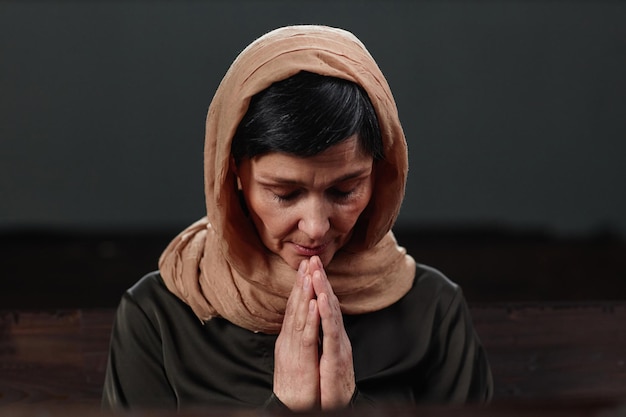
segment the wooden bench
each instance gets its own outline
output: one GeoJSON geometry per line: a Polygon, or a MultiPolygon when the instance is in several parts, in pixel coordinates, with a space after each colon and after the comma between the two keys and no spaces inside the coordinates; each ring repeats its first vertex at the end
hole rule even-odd
{"type": "MultiPolygon", "coordinates": [[[[476,328],[488,352],[496,385],[494,401],[522,399],[626,399],[626,301],[589,303],[486,304],[471,306],[476,328]]],[[[51,311],[18,310],[0,312],[0,406],[28,403],[98,405],[106,366],[108,344],[114,309],[78,309],[51,311]]]]}

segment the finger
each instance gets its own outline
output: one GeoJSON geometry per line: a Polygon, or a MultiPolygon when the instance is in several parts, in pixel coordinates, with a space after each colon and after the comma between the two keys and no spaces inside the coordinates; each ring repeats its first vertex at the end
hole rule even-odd
{"type": "Polygon", "coordinates": [[[333,291],[322,264],[320,258],[316,256],[312,257],[309,266],[310,273],[313,278],[313,283],[316,296],[324,292],[327,293],[333,293],[333,291]],[[315,278],[317,271],[319,274],[319,279],[315,278]]]}
{"type": "Polygon", "coordinates": [[[308,264],[309,268],[309,272],[312,274],[315,270],[319,270],[324,271],[323,263],[322,263],[320,258],[318,257],[320,256],[315,256],[311,257],[308,264]]]}
{"type": "Polygon", "coordinates": [[[298,332],[304,331],[309,317],[309,303],[314,297],[311,280],[311,276],[307,274],[303,277],[301,290],[299,293],[297,299],[297,304],[295,307],[294,326],[293,331],[298,332]]]}
{"type": "Polygon", "coordinates": [[[341,317],[341,310],[338,298],[337,298],[327,277],[324,270],[318,270],[313,273],[312,278],[313,285],[314,291],[318,298],[323,294],[327,294],[329,305],[332,310],[329,314],[335,314],[341,317]]]}
{"type": "Polygon", "coordinates": [[[343,322],[341,314],[337,314],[336,310],[332,307],[328,296],[325,292],[318,296],[317,301],[324,337],[323,345],[325,353],[327,349],[327,343],[334,351],[337,347],[335,344],[345,331],[343,326],[343,322]]]}
{"type": "MultiPolygon", "coordinates": [[[[314,349],[313,355],[317,358],[317,352],[319,336],[319,331],[320,319],[317,301],[314,299],[310,299],[308,305],[308,312],[306,324],[302,337],[302,344],[305,349],[314,349]]],[[[309,350],[308,355],[312,354],[309,350]]]]}
{"type": "Polygon", "coordinates": [[[315,295],[311,281],[311,277],[308,271],[310,270],[310,262],[307,260],[303,260],[300,265],[298,272],[298,274],[302,279],[297,283],[301,286],[300,291],[295,294],[294,299],[295,304],[294,307],[294,326],[292,331],[297,332],[302,332],[305,328],[308,316],[309,301],[314,298],[315,295]]]}
{"type": "MultiPolygon", "coordinates": [[[[341,348],[341,344],[348,340],[346,332],[344,327],[342,314],[338,299],[332,291],[329,283],[327,289],[323,292],[319,292],[317,296],[317,301],[319,313],[321,320],[323,335],[324,333],[323,348],[323,352],[338,352],[341,348]]],[[[323,278],[320,271],[315,271],[313,278],[314,286],[322,287],[326,287],[323,281],[329,282],[323,278]]]]}
{"type": "Polygon", "coordinates": [[[302,297],[302,293],[304,286],[305,271],[308,270],[308,261],[303,260],[300,264],[299,268],[296,274],[296,278],[287,302],[281,331],[290,332],[292,331],[295,324],[296,317],[298,316],[298,309],[300,306],[300,301],[302,297]]]}

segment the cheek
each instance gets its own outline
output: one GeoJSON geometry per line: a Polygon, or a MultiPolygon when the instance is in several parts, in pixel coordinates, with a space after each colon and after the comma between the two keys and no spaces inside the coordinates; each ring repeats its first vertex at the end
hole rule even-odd
{"type": "Polygon", "coordinates": [[[279,238],[286,234],[291,228],[292,218],[288,210],[278,208],[276,204],[269,203],[253,204],[252,209],[252,214],[257,231],[266,238],[279,238]]]}
{"type": "Polygon", "coordinates": [[[369,195],[354,204],[348,207],[343,207],[341,211],[340,222],[337,227],[344,231],[348,231],[352,229],[356,223],[359,217],[366,207],[369,201],[369,195]]]}

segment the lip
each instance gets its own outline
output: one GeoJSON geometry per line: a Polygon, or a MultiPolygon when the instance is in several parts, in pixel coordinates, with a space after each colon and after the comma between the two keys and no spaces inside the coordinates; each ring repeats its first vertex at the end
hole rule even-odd
{"type": "Polygon", "coordinates": [[[322,254],[326,250],[329,245],[329,243],[324,244],[312,247],[308,246],[303,246],[292,242],[292,246],[293,245],[298,255],[311,257],[312,256],[318,256],[322,254]]]}

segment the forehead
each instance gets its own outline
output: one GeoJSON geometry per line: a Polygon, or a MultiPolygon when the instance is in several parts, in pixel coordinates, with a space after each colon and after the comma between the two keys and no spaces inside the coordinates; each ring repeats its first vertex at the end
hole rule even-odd
{"type": "Polygon", "coordinates": [[[372,164],[373,158],[363,152],[356,137],[352,137],[315,155],[306,157],[297,156],[292,154],[277,152],[273,152],[254,157],[251,162],[254,167],[261,170],[274,170],[278,172],[287,170],[324,169],[332,169],[339,170],[357,165],[361,166],[368,163],[372,164]]]}

